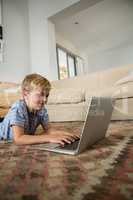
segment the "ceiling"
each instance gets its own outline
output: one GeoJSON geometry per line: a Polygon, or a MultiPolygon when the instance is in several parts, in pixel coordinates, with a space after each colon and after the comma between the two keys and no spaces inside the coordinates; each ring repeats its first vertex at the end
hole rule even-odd
{"type": "Polygon", "coordinates": [[[109,50],[113,48],[117,48],[133,44],[133,0],[82,0],[77,3],[63,11],[50,18],[55,25],[56,32],[72,43],[76,48],[82,51],[89,53],[95,53],[98,51],[105,51],[109,50]]]}

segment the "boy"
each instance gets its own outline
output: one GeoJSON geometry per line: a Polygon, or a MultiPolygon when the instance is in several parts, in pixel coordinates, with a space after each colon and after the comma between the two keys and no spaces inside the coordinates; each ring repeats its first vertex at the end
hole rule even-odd
{"type": "Polygon", "coordinates": [[[7,114],[4,119],[0,124],[0,140],[4,139],[5,140],[12,140],[17,144],[35,144],[51,142],[52,143],[60,143],[58,144],[63,145],[66,143],[70,143],[77,139],[79,137],[75,135],[64,131],[58,131],[50,130],[48,127],[48,116],[46,108],[43,106],[46,104],[49,93],[51,87],[50,83],[47,79],[42,76],[38,74],[28,74],[24,79],[22,83],[22,99],[13,104],[11,108],[7,114]],[[39,135],[35,135],[36,128],[37,128],[39,124],[41,124],[43,128],[44,132],[46,132],[46,134],[39,135]]]}

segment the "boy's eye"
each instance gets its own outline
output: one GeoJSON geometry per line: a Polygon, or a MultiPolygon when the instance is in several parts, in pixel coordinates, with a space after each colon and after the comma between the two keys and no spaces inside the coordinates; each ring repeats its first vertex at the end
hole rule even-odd
{"type": "Polygon", "coordinates": [[[38,97],[44,97],[48,98],[49,94],[46,94],[46,96],[43,92],[42,94],[36,94],[36,97],[40,98],[38,97]]]}

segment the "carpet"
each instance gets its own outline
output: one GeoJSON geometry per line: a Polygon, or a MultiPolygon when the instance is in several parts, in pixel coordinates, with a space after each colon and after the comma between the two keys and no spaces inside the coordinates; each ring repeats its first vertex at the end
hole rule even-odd
{"type": "MultiPolygon", "coordinates": [[[[133,125],[133,121],[129,121],[127,122],[111,122],[111,123],[107,132],[107,137],[90,148],[88,150],[77,156],[63,155],[34,149],[33,146],[27,145],[18,146],[10,143],[0,143],[0,200],[73,200],[133,200],[133,125]]],[[[72,123],[56,123],[52,124],[53,127],[61,130],[73,130],[77,132],[81,130],[82,123],[74,122],[72,123]]]]}

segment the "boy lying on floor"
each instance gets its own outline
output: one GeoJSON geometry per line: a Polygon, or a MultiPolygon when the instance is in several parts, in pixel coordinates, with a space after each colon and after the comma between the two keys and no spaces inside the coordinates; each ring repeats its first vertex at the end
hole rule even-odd
{"type": "Polygon", "coordinates": [[[50,83],[47,79],[42,76],[38,74],[28,74],[24,79],[22,83],[22,88],[21,90],[23,99],[19,100],[13,104],[11,108],[7,114],[2,122],[0,122],[0,140],[12,140],[17,144],[35,144],[51,142],[52,143],[58,143],[62,145],[66,143],[70,143],[77,139],[79,137],[74,134],[69,133],[69,132],[53,130],[49,128],[48,123],[48,114],[46,108],[43,106],[46,104],[49,93],[51,88],[51,84],[50,83]],[[39,124],[43,125],[42,126],[45,134],[37,135],[35,135],[35,132],[39,124]]]}

